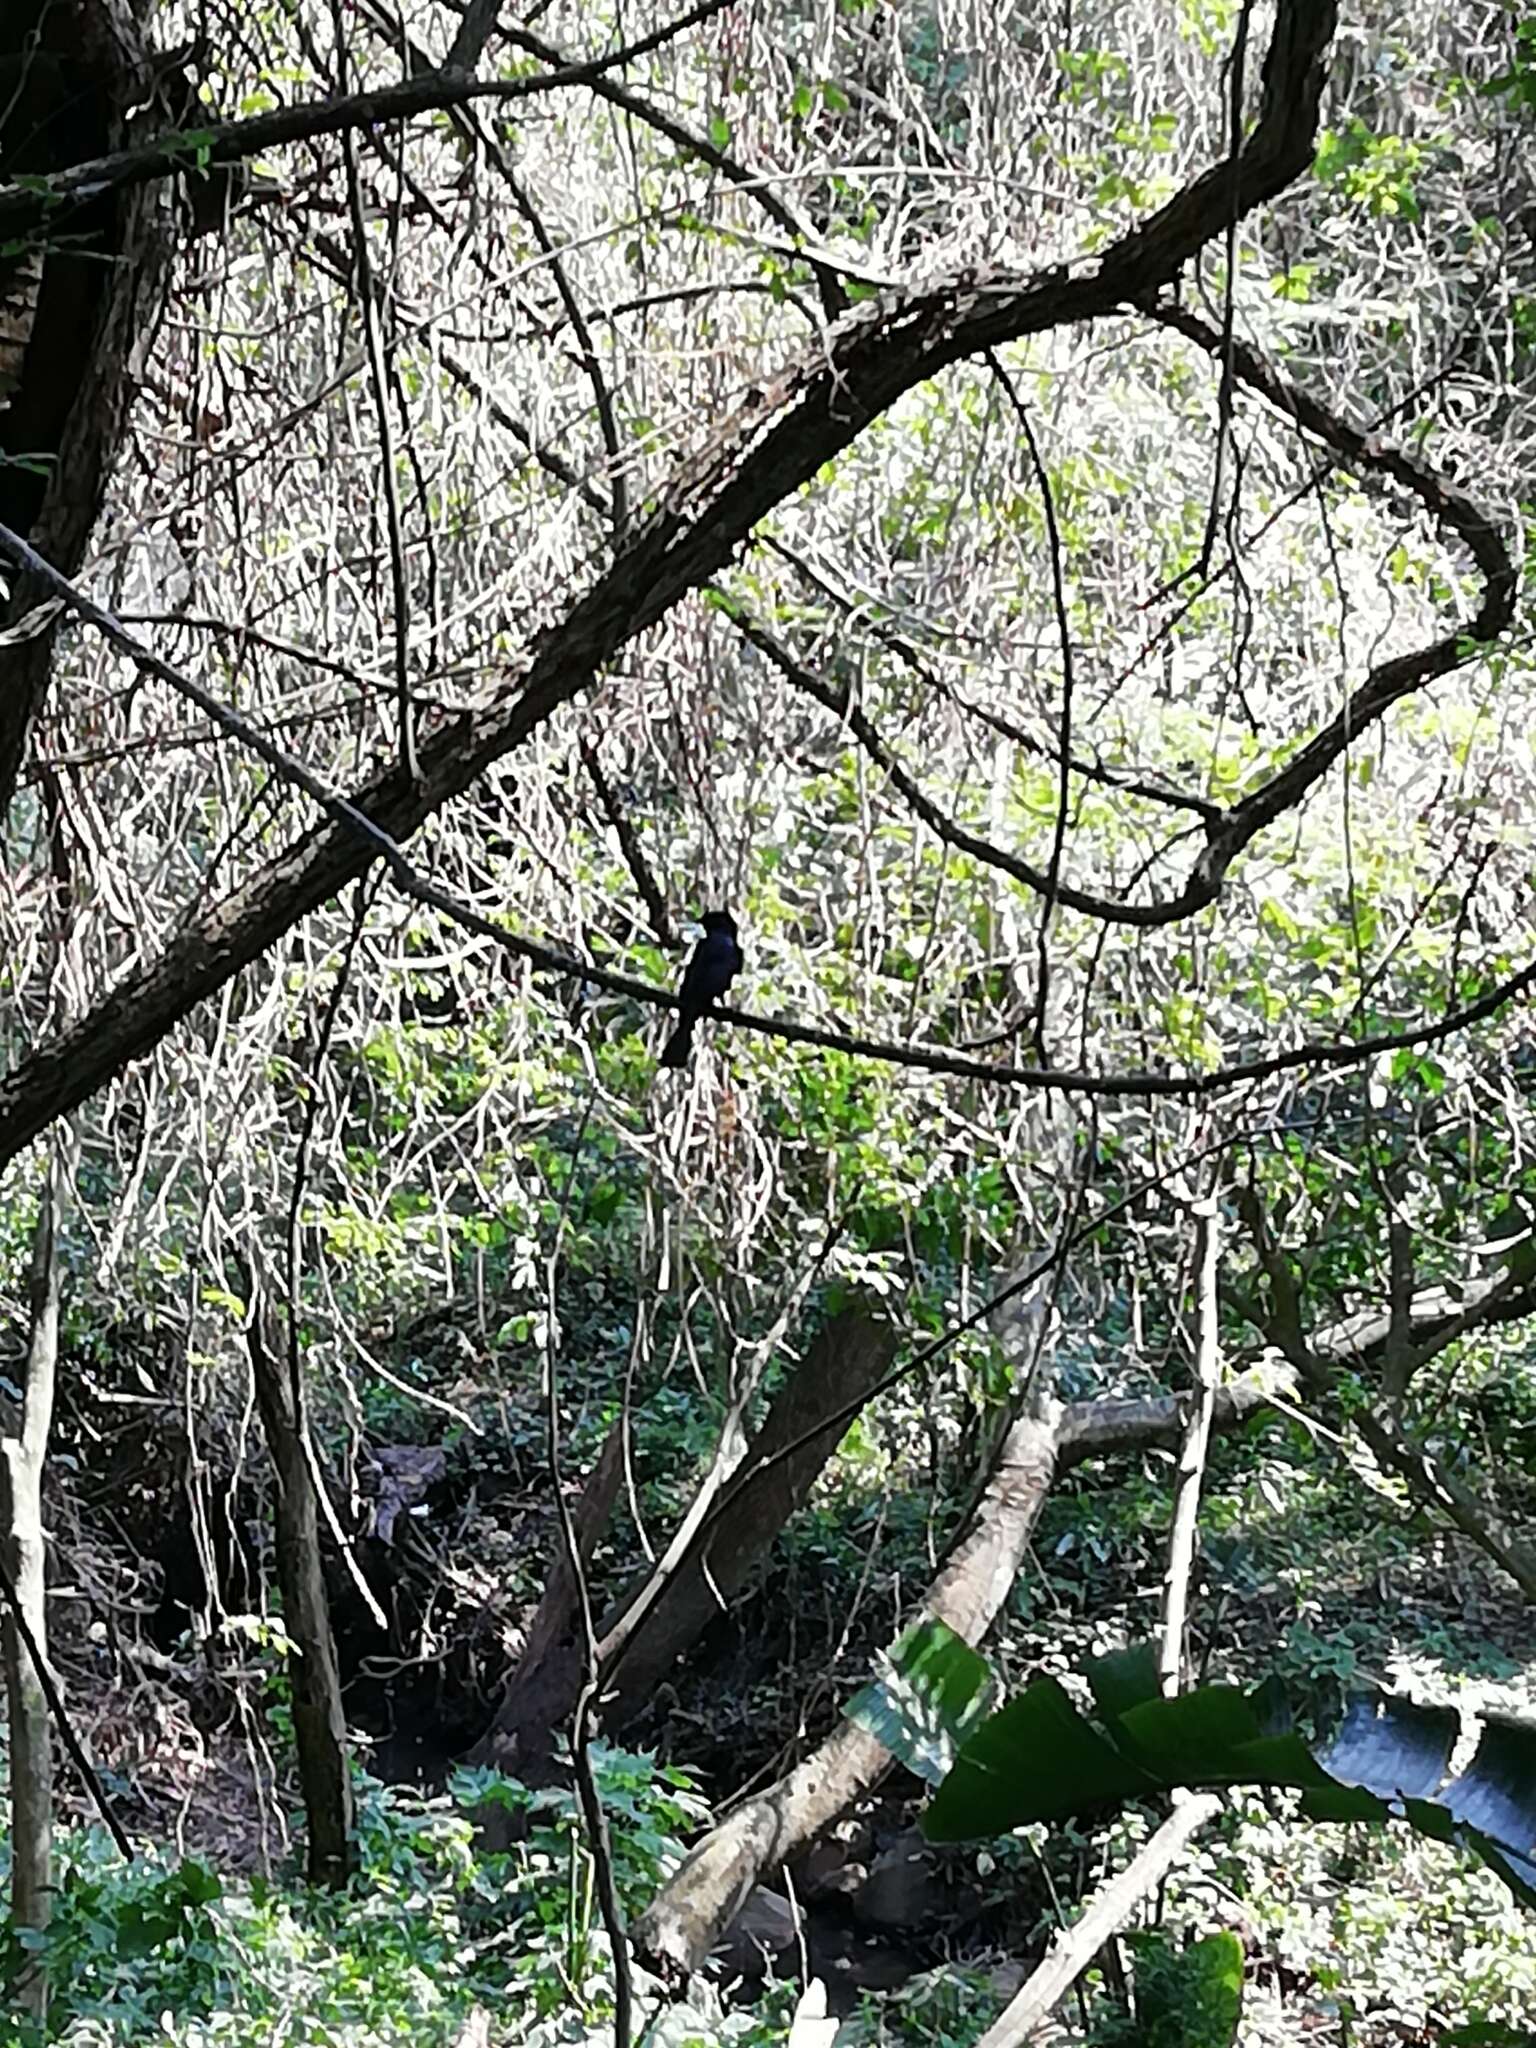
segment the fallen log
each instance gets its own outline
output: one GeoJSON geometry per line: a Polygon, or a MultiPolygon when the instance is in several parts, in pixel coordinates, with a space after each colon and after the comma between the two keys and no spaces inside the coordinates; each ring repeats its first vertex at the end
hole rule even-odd
{"type": "MultiPolygon", "coordinates": [[[[759,1880],[832,1822],[852,1800],[875,1785],[893,1762],[890,1752],[869,1732],[846,1721],[803,1763],[767,1791],[743,1803],[694,1849],[633,1927],[633,1945],[640,1960],[669,1978],[699,1969],[759,1880]]],[[[931,1586],[920,1610],[975,1643],[994,1619],[1016,1577],[1028,1538],[1056,1473],[1063,1411],[1054,1403],[1038,1415],[1019,1419],[1007,1433],[973,1524],[931,1586]]]]}
{"type": "MultiPolygon", "coordinates": [[[[699,1970],[755,1886],[810,1842],[856,1799],[876,1787],[895,1759],[869,1732],[846,1721],[785,1778],[735,1809],[692,1850],[636,1923],[631,1938],[641,1962],[672,1980],[699,1970]]],[[[969,1531],[936,1577],[914,1614],[941,1620],[974,1645],[986,1633],[1012,1589],[1036,1520],[1057,1474],[1095,1458],[1178,1444],[1185,1403],[1178,1396],[1045,1405],[1009,1429],[969,1531]]],[[[1273,1377],[1256,1371],[1218,1390],[1212,1431],[1230,1433],[1267,1404],[1273,1377]]]]}
{"type": "MultiPolygon", "coordinates": [[[[578,1584],[566,1546],[559,1544],[544,1590],[528,1629],[522,1652],[502,1694],[491,1726],[468,1756],[470,1764],[497,1769],[530,1783],[543,1782],[553,1757],[556,1731],[570,1718],[582,1681],[585,1666],[578,1584]]],[[[570,1516],[583,1572],[610,1519],[622,1479],[624,1443],[622,1425],[614,1423],[570,1516]]]]}
{"type": "MultiPolygon", "coordinates": [[[[877,1385],[893,1358],[898,1338],[889,1324],[860,1305],[832,1317],[780,1388],[735,1477],[727,1481],[707,1514],[695,1517],[691,1531],[600,1625],[596,1654],[605,1679],[599,1712],[605,1727],[619,1726],[652,1696],[656,1682],[756,1571],[846,1431],[848,1413],[877,1385]]],[[[546,1783],[553,1770],[556,1733],[568,1723],[586,1676],[587,1654],[574,1580],[562,1549],[492,1723],[468,1759],[531,1783],[546,1783]]],[[[622,1439],[614,1428],[573,1515],[584,1568],[610,1517],[622,1474],[622,1439]]]]}

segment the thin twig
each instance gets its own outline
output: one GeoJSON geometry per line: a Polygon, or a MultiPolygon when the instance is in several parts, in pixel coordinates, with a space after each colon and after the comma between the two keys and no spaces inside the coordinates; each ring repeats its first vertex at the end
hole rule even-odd
{"type": "Polygon", "coordinates": [[[573,1140],[546,1275],[547,1298],[544,1352],[545,1374],[547,1461],[583,1635],[584,1682],[573,1717],[570,1738],[572,1764],[588,1839],[598,1905],[609,1940],[614,1970],[614,2048],[629,2048],[633,2038],[634,1986],[627,1931],[615,1881],[610,1832],[590,1753],[591,1713],[598,1696],[601,1677],[594,1620],[580,1539],[563,1486],[557,1357],[559,1340],[557,1274],[582,1151],[597,1094],[597,1080],[593,1074],[573,1140]]]}
{"type": "Polygon", "coordinates": [[[0,1590],[10,1610],[12,1621],[28,1652],[62,1740],[121,1856],[130,1862],[134,1857],[134,1849],[111,1805],[102,1782],[88,1756],[68,1714],[60,1690],[30,1626],[14,1582],[0,1560],[0,1590]]]}
{"type": "MultiPolygon", "coordinates": [[[[409,668],[409,593],[405,562],[405,546],[385,356],[369,248],[355,133],[347,128],[341,137],[353,242],[354,293],[362,327],[379,442],[381,489],[384,502],[392,587],[394,662],[400,760],[406,779],[414,784],[419,778],[409,668]]],[[[344,98],[348,81],[348,53],[340,0],[332,0],[338,91],[344,98]]]]}
{"type": "Polygon", "coordinates": [[[648,861],[633,820],[619,800],[605,773],[596,746],[584,735],[579,742],[580,758],[616,837],[634,883],[645,904],[653,933],[660,944],[671,947],[677,943],[665,893],[648,861]]]}
{"type": "Polygon", "coordinates": [[[1049,935],[1058,897],[1070,804],[1075,667],[1065,585],[1064,552],[1051,481],[1033,425],[1014,384],[995,351],[987,351],[987,361],[1002,386],[1020,427],[1041,495],[1052,574],[1053,600],[1062,665],[1062,699],[1058,730],[1058,782],[1056,815],[1051,849],[1044,879],[1043,899],[1037,935],[1037,986],[1035,994],[1034,1038],[1038,1064],[1048,1066],[1046,1027],[1049,987],[1049,935]]]}
{"type": "Polygon", "coordinates": [[[1178,1805],[1122,1873],[1105,1886],[1074,1924],[1056,1937],[1042,1962],[1006,2009],[981,2038],[977,2048],[1022,2048],[1107,1942],[1128,1919],[1142,1899],[1150,1895],[1176,1861],[1191,1836],[1220,1810],[1220,1798],[1203,1792],[1178,1805]]]}

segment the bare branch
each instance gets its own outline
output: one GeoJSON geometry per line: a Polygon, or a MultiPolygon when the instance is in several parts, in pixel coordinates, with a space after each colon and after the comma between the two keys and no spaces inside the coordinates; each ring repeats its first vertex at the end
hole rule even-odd
{"type": "Polygon", "coordinates": [[[1046,1956],[1005,2010],[981,2038],[978,2048],[1022,2048],[1106,1943],[1162,1881],[1194,1834],[1220,1811],[1221,1801],[1214,1793],[1200,1793],[1179,1804],[1123,1871],[1103,1887],[1075,1923],[1056,1936],[1046,1956]]]}
{"type": "Polygon", "coordinates": [[[1214,1413],[1219,1368],[1217,1284],[1218,1211],[1215,1199],[1206,1197],[1194,1205],[1196,1324],[1195,1389],[1184,1431],[1175,1478],[1167,1565],[1165,1574],[1159,1675],[1165,1697],[1178,1694],[1183,1669],[1189,1591],[1197,1540],[1199,1504],[1214,1413]]]}
{"type": "Polygon", "coordinates": [[[0,187],[0,234],[12,238],[49,225],[67,206],[182,173],[193,159],[201,171],[242,162],[282,146],[482,101],[512,102],[585,85],[659,48],[725,10],[735,0],[699,0],[677,20],[602,57],[586,60],[551,73],[508,80],[480,80],[466,72],[448,70],[418,75],[370,91],[264,112],[239,122],[212,125],[190,137],[176,133],[72,167],[51,177],[0,187]]]}

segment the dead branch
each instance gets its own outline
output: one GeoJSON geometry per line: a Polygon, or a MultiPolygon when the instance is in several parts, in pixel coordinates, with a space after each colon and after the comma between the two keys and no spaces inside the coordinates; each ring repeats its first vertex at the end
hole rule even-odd
{"type": "MultiPolygon", "coordinates": [[[[873,1787],[893,1764],[891,1754],[873,1735],[847,1722],[774,1788],[745,1802],[695,1848],[633,1927],[637,1955],[670,1975],[698,1970],[756,1884],[822,1830],[855,1798],[873,1787]]],[[[969,1642],[980,1641],[1014,1584],[1029,1537],[1055,1475],[1063,1410],[1051,1404],[1037,1417],[1022,1418],[1010,1429],[972,1528],[937,1577],[918,1611],[946,1623],[969,1642]]]]}
{"type": "MultiPolygon", "coordinates": [[[[931,289],[885,294],[850,312],[796,364],[747,396],[678,472],[654,512],[636,524],[610,564],[533,645],[490,708],[447,714],[422,734],[415,782],[392,763],[353,791],[348,822],[334,816],[306,832],[223,899],[194,912],[159,957],[129,971],[77,1026],[41,1047],[0,1085],[0,1160],[156,1043],[196,1006],[380,855],[379,835],[406,837],[584,690],[604,663],[725,566],[762,519],[915,385],[977,352],[1070,321],[1095,321],[1170,284],[1208,240],[1301,175],[1311,158],[1334,8],[1330,0],[1290,0],[1280,8],[1266,65],[1262,114],[1237,157],[1212,166],[1139,227],[1110,246],[1089,273],[951,279],[931,289]]],[[[384,122],[420,108],[457,104],[494,89],[459,74],[355,96],[342,111],[330,105],[285,109],[215,132],[201,160],[211,165],[355,121],[384,122]]],[[[89,168],[89,176],[124,185],[180,168],[181,150],[156,148],[89,168]]],[[[50,203],[47,194],[0,193],[0,227],[11,234],[50,203]]],[[[623,60],[619,54],[536,84],[580,83],[623,60]]],[[[28,566],[8,543],[7,558],[28,566]]]]}
{"type": "Polygon", "coordinates": [[[1059,2001],[1143,1899],[1155,1891],[1193,1834],[1221,1810],[1218,1796],[1202,1792],[1180,1803],[1122,1873],[1105,1886],[1073,1925],[1058,1934],[1046,1956],[1010,2004],[983,2036],[977,2048],[1023,2048],[1059,2001]]]}
{"type": "MultiPolygon", "coordinates": [[[[469,1762],[533,1781],[552,1758],[555,1733],[571,1714],[582,1683],[579,1588],[568,1547],[562,1542],[558,1549],[516,1665],[507,1682],[490,1728],[471,1752],[469,1762]]],[[[622,1422],[614,1422],[571,1515],[577,1555],[584,1569],[608,1524],[624,1474],[624,1432],[622,1422]]]]}
{"type": "Polygon", "coordinates": [[[605,1721],[621,1725],[645,1704],[673,1664],[747,1583],[829,1459],[847,1428],[847,1409],[865,1405],[896,1355],[897,1334],[892,1325],[856,1306],[834,1317],[784,1384],[736,1472],[693,1529],[680,1554],[664,1556],[653,1575],[606,1620],[597,1650],[604,1670],[605,1721]]]}
{"type": "Polygon", "coordinates": [[[1195,1389],[1181,1443],[1175,1479],[1167,1568],[1164,1581],[1160,1678],[1164,1695],[1172,1697],[1179,1691],[1183,1667],[1189,1590],[1197,1541],[1199,1503],[1214,1412],[1219,1364],[1217,1321],[1217,1205],[1212,1197],[1195,1204],[1196,1330],[1195,1389]]]}

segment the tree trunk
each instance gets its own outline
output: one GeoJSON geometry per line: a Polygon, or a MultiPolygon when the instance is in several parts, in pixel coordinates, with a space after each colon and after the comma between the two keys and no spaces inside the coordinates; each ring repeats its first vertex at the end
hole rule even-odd
{"type": "MultiPolygon", "coordinates": [[[[550,1773],[556,1733],[572,1714],[584,1678],[584,1645],[580,1640],[579,1588],[563,1543],[551,1566],[520,1656],[502,1694],[492,1725],[469,1754],[469,1762],[533,1783],[550,1773]]],[[[622,1423],[614,1424],[572,1513],[579,1563],[585,1568],[610,1518],[624,1472],[624,1433],[622,1423]]],[[[505,1807],[488,1807],[479,1819],[484,1840],[492,1850],[508,1846],[510,1818],[505,1807]]]]}
{"type": "MultiPolygon", "coordinates": [[[[744,1803],[694,1849],[634,1927],[634,1944],[639,1957],[666,1975],[698,1971],[756,1884],[818,1834],[855,1798],[876,1784],[894,1762],[891,1753],[867,1730],[845,1722],[802,1764],[767,1792],[744,1803]]],[[[930,1588],[917,1613],[941,1620],[972,1644],[980,1640],[1005,1601],[1023,1560],[1026,1544],[1055,1475],[1062,1410],[1049,1403],[1038,1416],[1021,1418],[1008,1432],[974,1522],[930,1588]]]]}
{"type": "Polygon", "coordinates": [[[248,1341],[257,1402],[276,1475],[275,1553],[284,1611],[284,1627],[297,1652],[290,1662],[295,1741],[308,1838],[307,1869],[311,1881],[339,1889],[352,1869],[352,1788],[338,1664],[323,1576],[316,1483],[305,1430],[296,1360],[291,1375],[283,1364],[284,1347],[252,1275],[248,1341]]]}
{"type": "MultiPolygon", "coordinates": [[[[601,1713],[606,1726],[620,1726],[648,1702],[659,1680],[760,1565],[894,1355],[896,1333],[866,1310],[855,1306],[831,1319],[781,1389],[734,1475],[700,1513],[698,1504],[660,1562],[604,1619],[596,1652],[604,1673],[601,1713]]],[[[495,1720],[470,1757],[523,1778],[545,1771],[554,1733],[573,1713],[585,1674],[583,1646],[576,1639],[573,1590],[564,1587],[565,1566],[557,1561],[524,1654],[503,1695],[495,1720]],[[557,1583],[561,1587],[559,1615],[550,1607],[557,1583]]],[[[611,1437],[576,1510],[577,1537],[586,1555],[606,1522],[621,1475],[618,1440],[611,1437]]]]}
{"type": "MultiPolygon", "coordinates": [[[[55,247],[44,242],[29,288],[12,279],[25,306],[6,341],[7,392],[0,406],[0,517],[67,576],[79,570],[104,503],[107,482],[118,455],[141,360],[158,320],[167,249],[163,195],[146,186],[68,210],[55,247]]],[[[32,0],[9,0],[0,13],[0,55],[22,63],[23,96],[59,92],[64,102],[44,129],[28,130],[19,118],[10,120],[11,132],[41,134],[47,162],[17,161],[0,178],[102,155],[129,139],[124,109],[143,103],[147,65],[130,17],[118,0],[63,0],[41,11],[32,0]]],[[[47,688],[56,633],[52,623],[0,652],[0,814],[15,791],[32,725],[47,688]]],[[[39,604],[39,592],[16,576],[0,624],[12,625],[39,604]]],[[[0,296],[7,267],[0,261],[0,296]]]]}
{"type": "Polygon", "coordinates": [[[864,1307],[845,1308],[825,1326],[779,1392],[741,1463],[681,1546],[621,1602],[603,1624],[597,1653],[604,1672],[604,1724],[620,1727],[653,1697],[657,1684],[762,1566],[780,1532],[801,1504],[856,1415],[889,1368],[898,1344],[895,1330],[864,1307]]]}
{"type": "MultiPolygon", "coordinates": [[[[29,1287],[29,1335],[20,1408],[0,1418],[0,1544],[7,1574],[39,1658],[46,1655],[46,1550],[42,1511],[42,1486],[56,1381],[61,1285],[58,1236],[71,1185],[78,1148],[72,1126],[64,1125],[56,1136],[34,1231],[29,1287]]],[[[53,1775],[48,1703],[39,1671],[7,1602],[0,1630],[8,1711],[11,1826],[11,1916],[15,1928],[43,1931],[52,1915],[51,1859],[53,1775]]],[[[46,2016],[47,1979],[39,1957],[32,1955],[24,1963],[16,1989],[20,2008],[41,2023],[46,2016]]]]}

